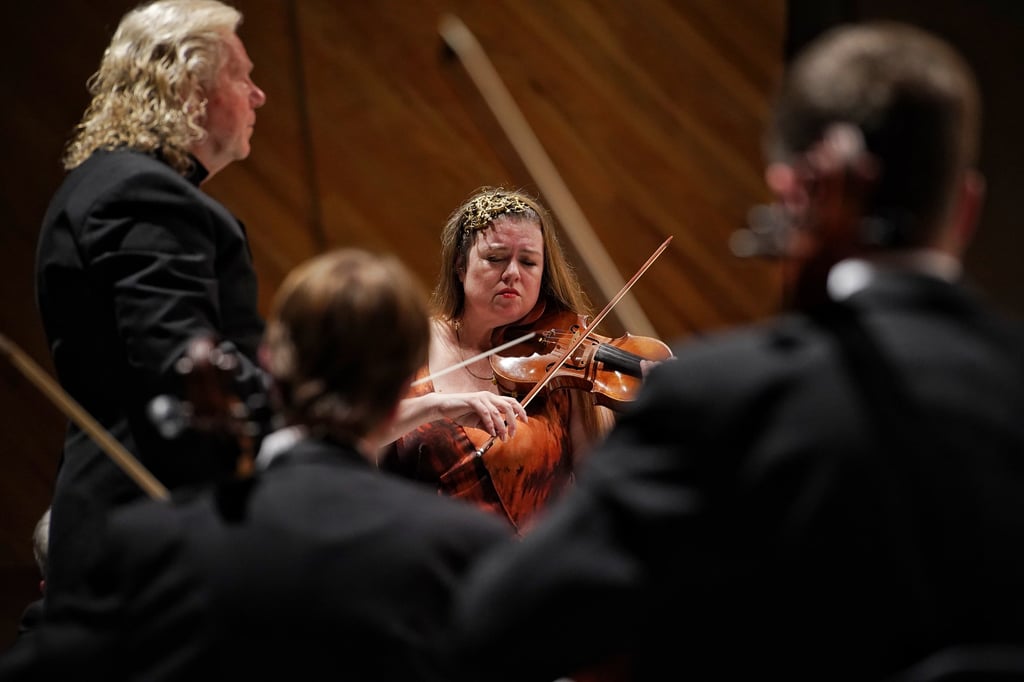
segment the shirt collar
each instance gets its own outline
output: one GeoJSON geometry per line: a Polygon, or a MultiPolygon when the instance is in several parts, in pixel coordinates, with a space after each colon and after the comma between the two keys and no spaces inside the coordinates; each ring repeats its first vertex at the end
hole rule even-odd
{"type": "Polygon", "coordinates": [[[290,449],[297,443],[305,438],[307,434],[305,427],[296,425],[277,430],[264,437],[255,460],[255,466],[257,470],[265,470],[273,460],[290,449]]]}
{"type": "Polygon", "coordinates": [[[186,175],[186,179],[192,184],[198,188],[209,175],[209,172],[205,166],[193,155],[190,155],[192,165],[189,171],[186,175]]]}
{"type": "Polygon", "coordinates": [[[916,249],[852,258],[841,261],[830,269],[827,280],[827,291],[832,300],[841,301],[866,288],[879,273],[884,271],[901,270],[914,272],[930,276],[950,282],[956,281],[962,275],[962,266],[959,260],[948,254],[932,249],[916,249]]]}

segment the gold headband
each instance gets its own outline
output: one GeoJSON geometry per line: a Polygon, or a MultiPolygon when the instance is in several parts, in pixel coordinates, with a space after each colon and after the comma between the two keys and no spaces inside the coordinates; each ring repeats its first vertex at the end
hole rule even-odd
{"type": "Polygon", "coordinates": [[[532,217],[537,215],[533,206],[519,196],[501,191],[491,191],[480,195],[471,201],[465,210],[463,220],[463,231],[467,233],[485,228],[496,219],[503,215],[513,215],[526,214],[532,217]]]}

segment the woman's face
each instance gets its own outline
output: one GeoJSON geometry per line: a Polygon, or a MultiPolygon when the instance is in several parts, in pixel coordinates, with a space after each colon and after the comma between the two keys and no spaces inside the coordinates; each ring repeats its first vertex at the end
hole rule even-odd
{"type": "Polygon", "coordinates": [[[544,242],[539,222],[519,217],[500,217],[491,226],[477,232],[475,242],[470,249],[464,268],[459,274],[465,294],[464,318],[472,325],[485,324],[492,328],[513,322],[527,314],[538,301],[544,266],[544,242]]]}

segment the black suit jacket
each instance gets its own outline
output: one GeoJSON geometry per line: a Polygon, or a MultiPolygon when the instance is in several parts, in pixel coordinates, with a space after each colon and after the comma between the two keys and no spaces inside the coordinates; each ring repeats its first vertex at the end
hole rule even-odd
{"type": "Polygon", "coordinates": [[[0,679],[180,680],[250,680],[325,679],[404,681],[445,679],[435,655],[436,640],[446,621],[451,595],[469,562],[485,548],[511,539],[511,532],[497,519],[466,504],[378,470],[351,449],[310,440],[298,442],[252,481],[230,483],[194,494],[178,493],[173,504],[144,501],[115,510],[100,550],[103,558],[89,571],[89,593],[50,613],[39,630],[0,660],[0,679]]]}
{"type": "Polygon", "coordinates": [[[890,273],[842,304],[676,347],[677,359],[656,367],[605,443],[589,459],[574,488],[519,545],[497,552],[479,565],[462,596],[453,655],[470,664],[470,680],[549,680],[621,650],[630,655],[637,679],[742,680],[874,680],[946,644],[1024,640],[1024,334],[989,311],[964,289],[922,275],[890,273]]]}
{"type": "MultiPolygon", "coordinates": [[[[255,359],[264,324],[257,310],[257,282],[244,226],[226,209],[198,188],[206,171],[200,166],[186,179],[158,158],[129,150],[99,151],[68,174],[51,201],[43,222],[37,252],[37,301],[61,386],[169,488],[214,479],[231,470],[235,453],[221,440],[190,434],[172,442],[161,437],[145,413],[150,399],[165,392],[182,398],[184,391],[173,365],[194,337],[210,333],[238,348],[241,365],[236,388],[243,397],[262,395],[265,383],[255,359]]],[[[143,496],[143,491],[117,467],[88,435],[71,423],[67,433],[53,500],[47,602],[59,599],[80,573],[83,560],[95,544],[97,527],[108,508],[143,496]]]]}

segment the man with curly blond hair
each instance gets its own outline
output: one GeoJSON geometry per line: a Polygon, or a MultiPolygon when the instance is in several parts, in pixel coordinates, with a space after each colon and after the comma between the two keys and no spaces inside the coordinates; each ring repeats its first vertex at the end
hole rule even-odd
{"type": "MultiPolygon", "coordinates": [[[[243,20],[240,11],[215,0],[160,0],[133,8],[122,19],[88,84],[92,99],[70,141],[63,159],[68,174],[48,206],[39,237],[36,268],[37,300],[56,371],[63,388],[169,488],[216,479],[233,470],[235,454],[224,440],[190,433],[172,441],[162,437],[145,412],[153,396],[181,391],[175,365],[193,338],[208,334],[233,345],[240,360],[237,384],[243,396],[264,396],[266,382],[255,356],[264,325],[257,308],[257,280],[245,229],[229,210],[201,190],[201,184],[233,162],[248,157],[256,110],[267,101],[264,92],[251,80],[252,63],[236,31],[243,20]]],[[[109,510],[144,494],[75,423],[69,425],[54,492],[46,612],[73,590],[97,530],[109,510]]]]}

